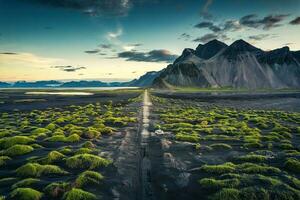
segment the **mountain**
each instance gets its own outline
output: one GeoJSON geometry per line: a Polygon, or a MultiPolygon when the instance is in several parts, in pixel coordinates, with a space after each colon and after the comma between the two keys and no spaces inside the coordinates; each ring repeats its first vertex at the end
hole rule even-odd
{"type": "Polygon", "coordinates": [[[157,71],[150,71],[143,75],[139,78],[123,84],[125,86],[141,87],[145,87],[153,85],[152,84],[154,79],[158,77],[160,73],[160,71],[156,72],[157,71]]]}
{"type": "Polygon", "coordinates": [[[287,47],[282,48],[269,51],[264,51],[250,44],[243,40],[237,40],[228,46],[220,41],[214,40],[203,45],[199,45],[196,50],[190,49],[184,49],[182,55],[175,60],[173,64],[167,66],[153,82],[153,87],[170,87],[174,86],[193,87],[221,87],[244,88],[254,89],[261,88],[300,88],[300,51],[292,51],[287,47]]]}
{"type": "Polygon", "coordinates": [[[9,87],[11,87],[11,84],[5,82],[1,82],[0,80],[0,87],[4,88],[9,87]]]}
{"type": "Polygon", "coordinates": [[[49,81],[39,81],[33,82],[19,81],[15,82],[12,86],[13,87],[53,87],[60,86],[62,83],[58,81],[51,80],[49,81]]]}

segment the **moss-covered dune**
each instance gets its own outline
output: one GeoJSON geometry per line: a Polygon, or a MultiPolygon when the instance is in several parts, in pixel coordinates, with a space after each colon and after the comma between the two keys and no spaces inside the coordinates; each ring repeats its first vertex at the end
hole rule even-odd
{"type": "Polygon", "coordinates": [[[59,167],[54,165],[41,165],[37,163],[27,163],[16,170],[17,175],[23,177],[39,177],[45,175],[51,176],[56,175],[56,176],[60,175],[64,175],[68,173],[59,167]]]}
{"type": "Polygon", "coordinates": [[[102,182],[104,178],[100,173],[92,171],[86,171],[82,173],[81,173],[75,181],[75,185],[80,188],[85,186],[94,185],[98,185],[102,182]]]}
{"type": "Polygon", "coordinates": [[[105,167],[107,166],[112,162],[104,158],[94,155],[84,153],[86,154],[80,154],[70,157],[66,159],[66,165],[70,168],[79,168],[88,169],[92,169],[100,167],[105,167]]]}
{"type": "Polygon", "coordinates": [[[18,188],[14,190],[10,193],[10,194],[9,198],[13,200],[40,200],[42,198],[43,194],[40,192],[36,190],[29,188],[18,188]]]}

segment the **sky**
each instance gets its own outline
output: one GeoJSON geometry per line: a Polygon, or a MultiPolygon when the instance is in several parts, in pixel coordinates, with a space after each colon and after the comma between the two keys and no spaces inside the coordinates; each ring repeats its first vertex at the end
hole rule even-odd
{"type": "Polygon", "coordinates": [[[0,81],[14,82],[22,80],[26,81],[47,80],[80,80],[127,81],[138,77],[149,71],[159,71],[175,60],[177,56],[181,54],[184,48],[194,48],[213,39],[217,39],[229,44],[238,39],[243,39],[264,50],[269,50],[287,46],[292,50],[300,50],[300,0],[295,0],[0,0],[0,81]]]}

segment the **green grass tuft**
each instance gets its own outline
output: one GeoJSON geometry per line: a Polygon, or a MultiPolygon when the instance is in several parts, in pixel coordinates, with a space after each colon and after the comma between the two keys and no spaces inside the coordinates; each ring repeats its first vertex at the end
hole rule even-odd
{"type": "Polygon", "coordinates": [[[80,189],[73,188],[73,189],[66,193],[65,194],[63,198],[65,200],[95,200],[97,199],[95,195],[93,194],[80,189]]]}
{"type": "Polygon", "coordinates": [[[37,163],[28,163],[20,167],[16,170],[17,175],[23,177],[39,177],[45,175],[63,175],[68,173],[59,167],[54,165],[41,165],[37,163]]]}
{"type": "Polygon", "coordinates": [[[40,200],[42,198],[43,194],[40,192],[36,190],[29,188],[18,188],[14,190],[10,193],[10,197],[11,199],[22,200],[40,200]]]}
{"type": "Polygon", "coordinates": [[[55,199],[61,199],[61,198],[64,194],[66,192],[70,190],[71,189],[71,185],[69,183],[63,182],[53,182],[55,183],[50,183],[49,186],[48,184],[44,190],[45,193],[49,196],[55,199]]]}
{"type": "Polygon", "coordinates": [[[98,156],[90,154],[79,154],[74,156],[73,156],[66,159],[66,165],[70,168],[77,168],[92,169],[104,166],[106,167],[107,166],[112,162],[108,160],[98,156]]]}
{"type": "Polygon", "coordinates": [[[78,177],[75,182],[76,187],[80,187],[79,188],[86,186],[93,185],[98,185],[102,182],[104,178],[100,173],[92,171],[86,171],[82,173],[81,173],[78,177]]]}
{"type": "Polygon", "coordinates": [[[210,145],[210,147],[216,150],[230,150],[233,148],[229,145],[224,143],[217,143],[210,145]]]}
{"type": "Polygon", "coordinates": [[[199,169],[201,170],[208,173],[218,174],[229,173],[234,171],[236,167],[233,163],[228,162],[223,164],[217,165],[204,165],[199,169]]]}
{"type": "Polygon", "coordinates": [[[11,158],[7,156],[0,156],[0,167],[6,165],[7,161],[11,160],[11,158]]]}
{"type": "Polygon", "coordinates": [[[188,142],[192,142],[197,143],[200,141],[200,137],[198,135],[194,134],[189,134],[191,135],[181,133],[177,133],[179,134],[176,134],[175,139],[176,137],[176,140],[188,142]]]}
{"type": "Polygon", "coordinates": [[[17,144],[25,144],[23,145],[28,144],[34,142],[34,139],[31,138],[26,136],[15,136],[11,137],[7,137],[0,139],[0,148],[4,148],[5,149],[17,144]]]}
{"type": "Polygon", "coordinates": [[[64,157],[65,159],[65,155],[64,155],[61,153],[57,151],[52,151],[47,155],[48,156],[40,160],[40,163],[45,164],[50,164],[61,161],[61,159],[62,161],[64,157]]]}
{"type": "Polygon", "coordinates": [[[214,196],[213,194],[212,200],[240,200],[239,196],[240,194],[239,190],[235,189],[227,188],[225,188],[215,194],[214,196]]]}
{"type": "Polygon", "coordinates": [[[292,158],[291,158],[287,159],[287,160],[284,165],[286,169],[292,172],[296,173],[300,173],[300,161],[297,160],[292,158]]]}
{"type": "Polygon", "coordinates": [[[19,144],[12,146],[4,151],[3,154],[9,156],[17,156],[27,154],[33,151],[34,149],[34,148],[28,145],[22,145],[19,144]]]}
{"type": "Polygon", "coordinates": [[[28,187],[37,183],[40,182],[40,179],[32,178],[26,178],[26,179],[19,181],[16,183],[12,185],[12,189],[28,187]]]}

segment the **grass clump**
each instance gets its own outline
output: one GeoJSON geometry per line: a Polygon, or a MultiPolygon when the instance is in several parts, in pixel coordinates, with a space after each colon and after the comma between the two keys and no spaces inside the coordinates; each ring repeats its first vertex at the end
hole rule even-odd
{"type": "Polygon", "coordinates": [[[290,171],[296,173],[300,173],[300,161],[297,160],[292,158],[291,158],[287,159],[287,160],[284,165],[285,168],[290,171]]]}
{"type": "Polygon", "coordinates": [[[242,163],[244,164],[237,165],[237,169],[242,172],[245,173],[263,173],[261,174],[280,173],[281,171],[281,170],[275,167],[263,165],[260,165],[252,163],[242,163]]]}
{"type": "Polygon", "coordinates": [[[78,177],[75,182],[76,186],[80,188],[85,186],[92,185],[98,185],[103,181],[104,177],[100,173],[92,171],[86,171],[82,173],[78,176],[78,177]]]}
{"type": "Polygon", "coordinates": [[[80,189],[73,188],[73,189],[67,192],[63,197],[64,200],[96,200],[96,196],[93,194],[80,189]]]}
{"type": "Polygon", "coordinates": [[[0,156],[0,167],[6,165],[7,161],[11,160],[11,158],[7,156],[0,156]]]}
{"type": "Polygon", "coordinates": [[[17,144],[28,144],[34,142],[34,139],[31,138],[26,136],[14,136],[12,137],[7,137],[0,139],[0,147],[5,149],[17,144]]]}
{"type": "Polygon", "coordinates": [[[23,177],[39,177],[43,175],[63,175],[68,173],[59,167],[54,165],[41,165],[37,163],[28,163],[20,167],[16,170],[17,175],[23,177]]]}
{"type": "Polygon", "coordinates": [[[224,143],[218,143],[210,145],[210,147],[216,150],[230,150],[233,148],[229,145],[224,143]]]}
{"type": "Polygon", "coordinates": [[[90,141],[85,142],[82,146],[84,148],[93,148],[96,146],[90,141]]]}
{"type": "Polygon", "coordinates": [[[252,154],[254,155],[247,155],[241,156],[237,158],[238,161],[249,162],[263,162],[267,160],[267,157],[262,155],[258,155],[252,154]]]}
{"type": "Polygon", "coordinates": [[[18,188],[14,190],[10,193],[10,199],[23,200],[40,200],[42,198],[43,194],[40,192],[36,190],[29,188],[18,188]]]}
{"type": "Polygon", "coordinates": [[[19,181],[16,183],[12,185],[12,189],[27,187],[35,184],[41,181],[39,180],[41,179],[31,178],[26,178],[26,179],[19,181]]]}
{"type": "Polygon", "coordinates": [[[210,198],[213,200],[240,200],[239,196],[240,194],[239,190],[230,188],[225,188],[221,190],[212,196],[214,197],[210,198]]]}
{"type": "Polygon", "coordinates": [[[80,154],[70,157],[66,159],[66,165],[70,168],[83,168],[92,169],[104,166],[105,167],[107,166],[112,162],[108,160],[98,156],[90,154],[86,154],[86,153],[84,154],[80,154]]]}
{"type": "Polygon", "coordinates": [[[223,188],[234,188],[239,186],[240,184],[240,183],[239,179],[235,178],[231,179],[227,179],[219,180],[212,178],[204,178],[200,180],[199,179],[199,183],[203,188],[211,190],[217,190],[223,188]]]}
{"type": "Polygon", "coordinates": [[[70,190],[71,189],[71,185],[69,183],[63,182],[53,182],[55,183],[50,183],[49,186],[48,184],[44,190],[45,193],[49,196],[53,198],[55,198],[59,199],[63,196],[65,192],[70,190]]]}
{"type": "Polygon", "coordinates": [[[57,151],[52,151],[47,155],[48,156],[44,158],[39,161],[43,164],[49,164],[61,161],[64,157],[65,159],[65,155],[64,155],[61,153],[57,151]]]}
{"type": "Polygon", "coordinates": [[[45,141],[56,142],[67,142],[65,143],[70,142],[70,143],[79,142],[80,140],[80,136],[77,134],[73,134],[67,137],[63,135],[56,135],[45,139],[45,141]]]}
{"type": "Polygon", "coordinates": [[[194,134],[188,135],[189,134],[178,133],[178,135],[177,133],[175,137],[176,139],[176,140],[188,142],[192,142],[197,143],[200,141],[200,137],[198,135],[194,134]]]}
{"type": "Polygon", "coordinates": [[[208,173],[218,174],[229,173],[234,171],[236,167],[236,165],[230,162],[228,162],[223,164],[217,165],[204,165],[199,169],[201,170],[208,173]]]}
{"type": "Polygon", "coordinates": [[[33,151],[34,149],[34,148],[28,145],[22,145],[19,144],[12,146],[4,151],[3,154],[9,156],[17,156],[27,154],[33,151]]]}
{"type": "Polygon", "coordinates": [[[100,135],[101,137],[101,132],[99,132],[96,128],[90,127],[87,128],[87,129],[83,134],[84,137],[89,139],[98,138],[100,135]]]}

